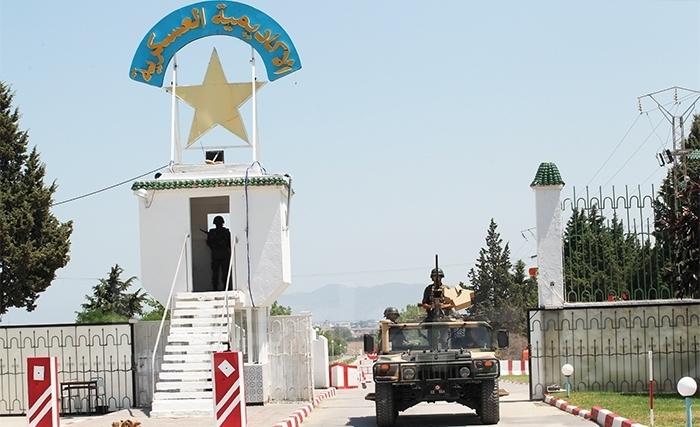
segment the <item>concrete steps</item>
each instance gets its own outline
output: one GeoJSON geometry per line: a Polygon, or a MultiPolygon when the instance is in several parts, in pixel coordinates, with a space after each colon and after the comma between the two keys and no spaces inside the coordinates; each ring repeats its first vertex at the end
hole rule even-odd
{"type": "MultiPolygon", "coordinates": [[[[180,293],[176,295],[171,316],[171,327],[168,337],[154,396],[151,413],[152,417],[170,417],[211,416],[213,409],[211,358],[214,351],[226,350],[227,330],[227,321],[224,292],[207,292],[205,293],[180,293]]],[[[237,293],[229,293],[229,315],[233,314],[234,307],[239,306],[242,296],[236,297],[237,293]]]]}
{"type": "Polygon", "coordinates": [[[212,390],[213,386],[212,381],[180,381],[176,382],[172,381],[162,381],[157,383],[156,387],[156,391],[176,390],[189,391],[201,391],[212,390]]]}
{"type": "Polygon", "coordinates": [[[175,394],[176,393],[160,392],[156,392],[155,398],[162,400],[178,400],[201,399],[213,399],[213,391],[209,391],[191,391],[175,394]]]}

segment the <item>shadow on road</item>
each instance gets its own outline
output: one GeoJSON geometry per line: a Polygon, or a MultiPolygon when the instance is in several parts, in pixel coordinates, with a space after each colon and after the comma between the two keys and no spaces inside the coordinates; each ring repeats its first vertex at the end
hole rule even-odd
{"type": "MultiPolygon", "coordinates": [[[[478,416],[474,414],[421,414],[419,415],[400,415],[396,421],[396,427],[454,427],[459,426],[482,425],[478,416]]],[[[347,426],[360,427],[376,427],[375,416],[362,416],[360,417],[350,417],[347,426]]]]}

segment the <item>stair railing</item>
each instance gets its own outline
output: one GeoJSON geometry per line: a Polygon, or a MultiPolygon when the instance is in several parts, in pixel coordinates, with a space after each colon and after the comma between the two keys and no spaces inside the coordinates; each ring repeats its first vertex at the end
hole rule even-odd
{"type": "Polygon", "coordinates": [[[186,234],[183,242],[174,276],[171,285],[168,297],[159,328],[151,359],[151,375],[152,397],[152,402],[154,399],[156,390],[155,371],[155,361],[159,343],[169,308],[170,309],[174,291],[175,284],[176,284],[182,262],[185,255],[188,241],[190,237],[190,233],[186,234]]]}
{"type": "MultiPolygon", "coordinates": [[[[231,318],[229,308],[229,298],[228,294],[231,283],[232,276],[235,282],[236,278],[236,270],[235,266],[236,258],[236,245],[238,241],[237,236],[233,236],[233,247],[231,252],[231,256],[229,260],[229,267],[227,273],[227,277],[225,289],[225,304],[227,331],[227,350],[231,351],[231,335],[232,337],[231,328],[231,318]]],[[[236,288],[237,291],[237,285],[236,288]]]]}

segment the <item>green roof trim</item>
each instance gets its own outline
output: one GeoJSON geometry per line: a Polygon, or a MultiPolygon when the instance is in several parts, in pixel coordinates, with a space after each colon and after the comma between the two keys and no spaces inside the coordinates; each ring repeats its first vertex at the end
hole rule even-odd
{"type": "MultiPolygon", "coordinates": [[[[149,190],[160,190],[181,189],[200,188],[223,187],[237,187],[245,185],[245,178],[241,177],[235,178],[219,178],[197,179],[189,179],[167,180],[169,179],[146,181],[137,181],[133,183],[131,189],[134,190],[144,189],[149,190]]],[[[287,180],[280,176],[257,176],[248,178],[248,186],[288,186],[287,180]]]]}
{"type": "Polygon", "coordinates": [[[565,184],[561,177],[560,173],[557,167],[554,163],[550,162],[544,162],[539,165],[536,175],[534,179],[530,185],[531,187],[538,186],[552,186],[563,185],[565,184]]]}
{"type": "Polygon", "coordinates": [[[699,149],[695,149],[691,151],[690,152],[687,156],[688,159],[691,160],[700,160],[700,151],[699,149]]]}

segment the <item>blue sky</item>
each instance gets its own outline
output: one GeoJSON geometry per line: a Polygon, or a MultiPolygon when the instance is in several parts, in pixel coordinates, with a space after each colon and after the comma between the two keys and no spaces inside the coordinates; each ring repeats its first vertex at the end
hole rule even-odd
{"type": "MultiPolygon", "coordinates": [[[[477,256],[492,216],[517,257],[529,258],[535,247],[521,236],[521,230],[534,226],[534,197],[529,185],[540,161],[555,161],[568,187],[657,183],[664,174],[653,157],[668,136],[668,125],[661,124],[651,139],[651,125],[662,120],[657,111],[640,118],[603,170],[590,181],[638,115],[636,96],[674,85],[700,89],[700,1],[482,2],[448,1],[438,3],[397,1],[309,2],[249,2],[277,20],[293,38],[304,68],[263,88],[259,98],[261,158],[266,170],[292,174],[296,193],[291,207],[293,283],[288,292],[307,291],[332,282],[364,287],[387,282],[425,282],[435,253],[439,253],[449,282],[462,280],[477,256]]],[[[25,127],[47,166],[48,180],[57,180],[56,202],[95,190],[161,166],[169,160],[170,98],[161,90],[136,83],[127,76],[132,57],[145,32],[169,12],[191,2],[167,1],[97,3],[25,1],[0,3],[0,79],[12,85],[25,127]]],[[[118,262],[129,275],[139,275],[137,203],[128,185],[54,208],[57,217],[74,221],[70,262],[42,297],[34,314],[13,309],[2,321],[14,323],[72,321],[86,292],[118,262]]],[[[192,43],[178,53],[180,84],[200,84],[213,46],[217,48],[229,81],[249,81],[248,47],[234,38],[212,37],[192,43]]],[[[187,135],[193,110],[181,104],[181,135],[187,135]]],[[[247,149],[227,153],[227,161],[249,162],[252,154],[247,149]]],[[[228,133],[216,129],[205,137],[205,142],[232,141],[228,133]]],[[[184,161],[201,162],[201,151],[187,151],[184,161]]]]}

